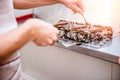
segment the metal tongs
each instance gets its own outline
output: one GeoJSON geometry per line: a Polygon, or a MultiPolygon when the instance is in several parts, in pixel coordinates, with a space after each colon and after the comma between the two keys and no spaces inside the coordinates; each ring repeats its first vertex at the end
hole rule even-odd
{"type": "Polygon", "coordinates": [[[90,25],[87,21],[85,16],[82,10],[81,12],[81,16],[82,16],[84,20],[86,25],[90,25]]]}

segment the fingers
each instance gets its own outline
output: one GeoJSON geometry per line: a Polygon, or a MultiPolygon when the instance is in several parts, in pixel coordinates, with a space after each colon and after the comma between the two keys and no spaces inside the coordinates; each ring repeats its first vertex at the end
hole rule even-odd
{"type": "Polygon", "coordinates": [[[74,13],[78,13],[83,14],[83,12],[77,5],[73,5],[71,9],[72,9],[74,13]]]}
{"type": "Polygon", "coordinates": [[[57,41],[58,40],[53,40],[53,42],[49,45],[51,46],[55,45],[57,41]]]}
{"type": "Polygon", "coordinates": [[[76,3],[79,8],[80,8],[83,13],[84,11],[84,1],[78,0],[78,2],[76,3]]]}
{"type": "Polygon", "coordinates": [[[120,56],[118,62],[120,65],[120,56]]]}
{"type": "MultiPolygon", "coordinates": [[[[40,39],[42,38],[40,37],[33,41],[39,46],[51,46],[55,45],[58,40],[58,34],[57,33],[55,34],[49,34],[50,36],[44,39],[40,39]]],[[[44,37],[46,37],[45,35],[44,37]]]]}
{"type": "Polygon", "coordinates": [[[39,46],[47,46],[53,44],[53,41],[50,39],[49,39],[46,41],[41,41],[38,39],[34,41],[36,45],[37,44],[39,46]]]}
{"type": "Polygon", "coordinates": [[[55,38],[54,36],[51,46],[56,44],[56,43],[58,40],[58,36],[57,34],[55,38]]]}
{"type": "Polygon", "coordinates": [[[78,13],[83,14],[84,10],[84,1],[82,0],[73,0],[75,1],[70,0],[72,1],[67,1],[63,3],[65,5],[69,8],[75,13],[78,13]]]}
{"type": "Polygon", "coordinates": [[[82,4],[79,3],[75,4],[73,7],[72,5],[73,9],[73,12],[76,13],[80,13],[82,16],[84,13],[84,7],[80,5],[82,4]]]}

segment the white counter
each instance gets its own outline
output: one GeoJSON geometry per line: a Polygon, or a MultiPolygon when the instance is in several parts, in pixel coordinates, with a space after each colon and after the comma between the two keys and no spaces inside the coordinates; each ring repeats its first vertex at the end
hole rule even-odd
{"type": "Polygon", "coordinates": [[[34,43],[30,43],[23,48],[22,47],[21,53],[22,51],[22,56],[23,70],[24,72],[34,77],[38,80],[120,80],[120,66],[117,64],[116,64],[99,59],[88,56],[75,52],[58,47],[38,47],[33,44],[34,43]]]}

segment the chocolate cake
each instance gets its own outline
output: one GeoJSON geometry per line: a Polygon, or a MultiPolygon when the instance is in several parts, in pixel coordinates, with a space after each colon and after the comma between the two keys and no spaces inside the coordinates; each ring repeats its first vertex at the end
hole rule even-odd
{"type": "Polygon", "coordinates": [[[87,43],[89,42],[104,41],[110,41],[108,40],[112,39],[113,32],[111,27],[107,26],[98,25],[94,25],[79,23],[71,21],[61,20],[56,24],[54,26],[59,29],[60,33],[60,35],[59,33],[60,38],[64,39],[68,39],[73,40],[79,42],[83,42],[87,43]]]}

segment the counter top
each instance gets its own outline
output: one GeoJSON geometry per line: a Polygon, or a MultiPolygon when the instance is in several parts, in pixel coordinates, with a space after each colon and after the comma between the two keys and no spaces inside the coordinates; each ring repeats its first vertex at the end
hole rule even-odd
{"type": "Polygon", "coordinates": [[[57,44],[57,46],[62,48],[77,52],[83,54],[97,58],[102,59],[106,61],[112,62],[113,63],[117,63],[118,65],[118,62],[120,54],[120,34],[118,34],[115,38],[114,37],[110,43],[106,45],[101,47],[101,48],[96,49],[96,48],[87,47],[79,45],[76,45],[68,47],[62,46],[64,45],[57,44]]]}

